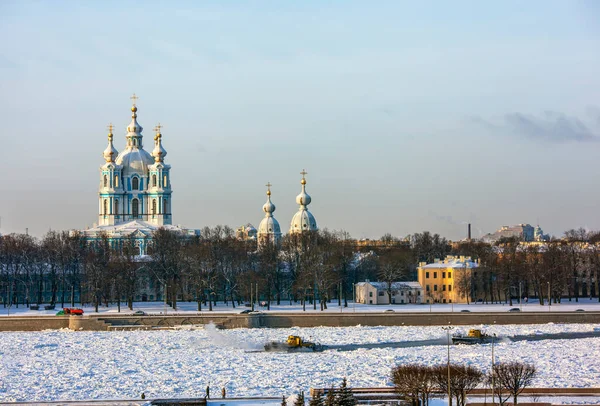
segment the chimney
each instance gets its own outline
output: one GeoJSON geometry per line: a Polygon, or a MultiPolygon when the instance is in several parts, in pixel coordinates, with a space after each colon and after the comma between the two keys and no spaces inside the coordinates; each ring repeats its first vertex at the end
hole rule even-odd
{"type": "Polygon", "coordinates": [[[472,224],[468,223],[468,241],[471,241],[471,225],[472,224]]]}

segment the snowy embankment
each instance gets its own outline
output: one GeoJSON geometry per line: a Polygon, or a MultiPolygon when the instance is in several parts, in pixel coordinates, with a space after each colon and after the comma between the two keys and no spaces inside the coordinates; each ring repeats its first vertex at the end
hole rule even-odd
{"type": "MultiPolygon", "coordinates": [[[[280,396],[315,387],[337,386],[345,375],[351,386],[389,386],[389,371],[394,364],[414,362],[429,364],[445,363],[447,354],[446,337],[440,327],[358,327],[341,328],[241,329],[218,331],[213,329],[109,332],[82,332],[60,331],[0,333],[0,401],[111,398],[136,398],[143,392],[149,397],[187,397],[202,396],[208,383],[215,392],[226,386],[228,396],[280,396]],[[361,349],[341,352],[330,350],[319,353],[284,353],[246,352],[260,347],[269,340],[284,340],[288,334],[297,334],[329,345],[374,343],[438,339],[437,345],[403,348],[361,349]]],[[[593,331],[598,326],[586,324],[562,325],[490,325],[487,331],[502,337],[494,348],[497,361],[519,360],[533,363],[540,369],[534,387],[591,387],[600,384],[600,337],[569,340],[510,341],[511,336],[593,331]]],[[[471,364],[488,371],[491,361],[491,344],[467,346],[451,346],[451,361],[471,364]]],[[[454,331],[467,331],[467,326],[454,331]]]]}
{"type": "MultiPolygon", "coordinates": [[[[323,312],[334,313],[375,312],[382,312],[389,309],[399,313],[408,312],[426,313],[431,312],[459,312],[463,311],[476,312],[506,312],[512,308],[518,308],[523,312],[572,312],[577,310],[584,311],[600,311],[600,303],[597,298],[580,298],[577,302],[573,300],[563,299],[563,303],[541,306],[537,300],[520,303],[513,301],[513,306],[505,303],[495,304],[473,303],[469,304],[415,304],[369,305],[349,302],[348,307],[339,307],[337,301],[328,304],[328,308],[323,312]]],[[[116,304],[112,304],[108,307],[100,306],[98,313],[90,305],[83,307],[86,315],[126,315],[136,311],[142,311],[153,314],[197,314],[197,304],[193,302],[178,302],[177,311],[161,302],[134,302],[133,311],[123,305],[119,313],[116,304]]],[[[18,308],[13,305],[10,309],[0,306],[0,316],[54,316],[60,308],[60,304],[57,305],[55,310],[43,310],[43,305],[40,310],[32,310],[21,304],[18,308]]],[[[256,310],[266,313],[273,312],[303,312],[301,304],[296,304],[283,303],[279,305],[272,304],[270,310],[263,306],[256,305],[256,310]]],[[[213,308],[214,313],[238,313],[249,308],[245,306],[238,306],[234,307],[229,303],[218,302],[213,308]]],[[[319,304],[315,311],[312,305],[307,304],[305,312],[321,312],[319,304]]],[[[209,308],[203,304],[202,311],[207,313],[209,308]]],[[[77,303],[75,307],[82,307],[77,303]]],[[[65,305],[70,307],[70,303],[65,305]]]]}

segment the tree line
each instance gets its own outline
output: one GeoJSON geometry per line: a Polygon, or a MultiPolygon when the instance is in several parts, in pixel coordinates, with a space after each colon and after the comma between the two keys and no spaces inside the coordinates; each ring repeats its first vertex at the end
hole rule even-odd
{"type": "Polygon", "coordinates": [[[218,301],[234,307],[250,303],[263,303],[268,309],[272,304],[299,303],[303,307],[324,310],[330,305],[347,306],[355,283],[366,280],[385,282],[390,300],[394,289],[393,282],[416,280],[417,263],[430,263],[449,254],[472,256],[480,262],[480,267],[468,277],[456,278],[456,289],[472,300],[480,299],[486,302],[511,301],[521,292],[521,297],[539,297],[542,304],[549,297],[557,303],[564,297],[578,299],[581,295],[598,296],[598,279],[600,267],[600,234],[573,230],[565,232],[565,238],[544,243],[523,245],[516,239],[504,239],[493,245],[472,241],[452,244],[441,236],[427,232],[418,233],[401,240],[387,234],[377,241],[356,241],[347,232],[324,230],[285,235],[280,244],[237,238],[233,229],[224,225],[201,230],[200,236],[189,237],[160,227],[148,241],[147,257],[139,257],[139,241],[132,237],[112,241],[106,233],[89,242],[81,233],[50,231],[41,240],[25,234],[8,234],[0,237],[0,299],[4,307],[45,303],[75,306],[76,302],[95,306],[124,305],[131,309],[135,300],[164,300],[176,310],[178,301],[195,301],[199,310],[212,310],[218,301]]]}
{"type": "Polygon", "coordinates": [[[476,241],[467,241],[456,244],[453,250],[457,255],[468,255],[479,261],[479,267],[468,272],[456,272],[455,289],[470,302],[477,300],[486,303],[496,303],[503,301],[512,305],[515,300],[536,297],[541,305],[561,302],[564,298],[577,301],[583,297],[596,298],[600,301],[599,289],[600,269],[600,232],[588,232],[582,229],[566,231],[563,238],[537,243],[524,243],[517,238],[504,238],[492,245],[476,241]]]}
{"type": "Polygon", "coordinates": [[[518,397],[526,387],[530,386],[537,373],[536,367],[531,364],[516,362],[506,362],[502,363],[495,363],[488,374],[470,365],[454,364],[443,364],[431,366],[416,364],[406,364],[393,367],[391,373],[391,379],[397,393],[409,400],[416,406],[420,405],[427,406],[432,397],[443,397],[449,395],[454,399],[457,406],[464,406],[467,402],[467,395],[474,389],[482,385],[492,388],[492,397],[498,399],[498,403],[502,405],[512,398],[513,404],[518,405],[518,397]]]}

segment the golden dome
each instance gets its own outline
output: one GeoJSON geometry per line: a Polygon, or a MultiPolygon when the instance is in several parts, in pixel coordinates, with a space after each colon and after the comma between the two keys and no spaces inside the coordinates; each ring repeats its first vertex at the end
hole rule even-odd
{"type": "Polygon", "coordinates": [[[306,180],[304,178],[301,180],[301,184],[304,185],[306,184],[306,180]]]}
{"type": "Polygon", "coordinates": [[[137,113],[137,108],[135,105],[131,107],[131,111],[135,113],[136,111],[137,113]]]}

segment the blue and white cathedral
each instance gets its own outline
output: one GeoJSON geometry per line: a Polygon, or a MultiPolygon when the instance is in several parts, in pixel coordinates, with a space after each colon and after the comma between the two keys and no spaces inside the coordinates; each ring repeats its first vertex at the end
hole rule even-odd
{"type": "MultiPolygon", "coordinates": [[[[106,236],[115,249],[122,245],[123,240],[132,238],[139,249],[139,255],[146,255],[152,242],[152,236],[155,231],[162,227],[185,236],[198,236],[201,231],[172,225],[172,205],[171,166],[165,163],[167,153],[162,143],[161,124],[155,127],[154,145],[151,153],[145,150],[142,133],[143,129],[137,120],[136,94],[132,95],[131,119],[125,138],[126,144],[120,154],[113,144],[113,126],[109,124],[108,144],[103,153],[104,163],[100,168],[100,183],[98,197],[98,222],[92,227],[80,232],[92,243],[106,236]]],[[[238,236],[244,238],[257,239],[260,244],[268,242],[279,244],[282,236],[280,225],[273,215],[276,206],[271,202],[271,184],[267,184],[267,202],[262,206],[265,215],[257,230],[250,224],[237,228],[238,236]]],[[[298,233],[317,230],[316,220],[307,207],[312,199],[306,192],[306,173],[303,169],[301,183],[302,187],[301,192],[296,198],[299,209],[292,219],[289,232],[298,233]]]]}
{"type": "Polygon", "coordinates": [[[154,231],[162,227],[190,236],[199,235],[199,231],[172,225],[171,199],[172,195],[170,171],[171,166],[164,162],[167,153],[162,144],[161,124],[155,128],[154,146],[151,154],[144,149],[142,132],[143,128],[137,121],[137,107],[135,103],[137,98],[134,93],[131,120],[127,128],[125,149],[120,154],[113,144],[112,123],[109,127],[108,145],[103,154],[105,162],[100,168],[100,178],[98,223],[93,228],[82,231],[88,240],[93,241],[98,239],[105,233],[113,245],[119,245],[122,239],[133,237],[140,250],[140,255],[145,255],[154,231]]]}

